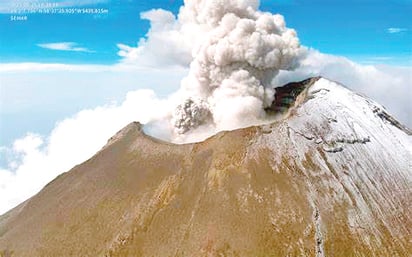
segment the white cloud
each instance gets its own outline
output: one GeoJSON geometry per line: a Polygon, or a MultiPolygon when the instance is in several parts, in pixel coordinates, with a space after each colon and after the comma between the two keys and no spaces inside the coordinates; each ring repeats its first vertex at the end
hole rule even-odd
{"type": "Polygon", "coordinates": [[[30,134],[23,138],[15,141],[11,150],[14,157],[9,162],[9,167],[5,169],[0,169],[0,214],[31,196],[38,191],[47,183],[61,173],[66,171],[90,157],[102,147],[112,135],[129,123],[136,120],[145,123],[153,119],[161,119],[170,109],[168,100],[159,100],[152,90],[138,90],[127,94],[126,99],[119,105],[102,106],[92,109],[84,110],[71,117],[59,122],[48,137],[30,134]]]}
{"type": "Polygon", "coordinates": [[[405,28],[404,28],[390,27],[392,28],[388,28],[386,31],[391,34],[399,33],[409,31],[405,28]]]}
{"type": "MultiPolygon", "coordinates": [[[[1,147],[0,150],[8,164],[0,168],[0,214],[28,198],[38,191],[56,176],[89,158],[101,148],[111,136],[130,122],[137,120],[145,123],[156,117],[166,114],[172,108],[166,105],[172,103],[167,99],[159,100],[153,90],[138,90],[127,93],[124,100],[119,103],[108,100],[106,105],[81,111],[74,115],[59,122],[49,135],[36,135],[30,132],[24,137],[16,140],[11,147],[1,147]]],[[[144,87],[155,89],[157,95],[164,95],[178,88],[179,81],[186,74],[186,70],[181,68],[169,68],[157,69],[124,64],[108,65],[79,65],[32,63],[10,63],[0,65],[0,75],[2,79],[2,88],[9,91],[17,88],[13,95],[24,96],[28,90],[24,83],[37,84],[37,88],[46,92],[28,93],[25,97],[33,101],[37,101],[33,97],[44,94],[49,95],[41,98],[47,100],[48,98],[59,99],[62,103],[63,108],[68,105],[65,101],[74,101],[69,105],[76,105],[85,100],[74,98],[79,95],[98,97],[100,92],[93,93],[89,90],[101,90],[109,92],[126,88],[140,88],[144,87]],[[59,86],[60,90],[46,90],[50,88],[56,88],[56,81],[60,81],[59,86]],[[64,94],[65,90],[70,91],[69,95],[64,94]],[[75,90],[80,90],[78,93],[71,95],[75,90]],[[56,91],[57,95],[48,91],[56,91]]],[[[162,135],[162,128],[153,127],[158,135],[162,135]]],[[[14,108],[7,106],[8,109],[21,109],[20,105],[14,108]]],[[[59,109],[59,103],[52,107],[59,109]]],[[[10,103],[10,99],[6,99],[6,103],[10,103]]]]}
{"type": "Polygon", "coordinates": [[[120,50],[118,53],[123,58],[122,62],[128,64],[137,64],[152,67],[178,65],[188,67],[192,59],[192,52],[196,39],[204,37],[204,31],[193,25],[180,23],[171,12],[160,9],[141,13],[141,18],[150,21],[151,26],[145,38],[142,38],[135,47],[122,44],[117,45],[120,50]]]}
{"type": "Polygon", "coordinates": [[[58,42],[56,43],[51,43],[37,44],[39,47],[51,50],[65,51],[84,52],[90,52],[88,53],[95,52],[83,47],[79,47],[77,43],[73,42],[58,42]]]}

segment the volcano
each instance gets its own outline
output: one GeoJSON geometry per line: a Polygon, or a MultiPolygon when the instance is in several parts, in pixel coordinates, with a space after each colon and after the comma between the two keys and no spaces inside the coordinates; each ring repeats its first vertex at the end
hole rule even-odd
{"type": "Polygon", "coordinates": [[[409,256],[412,252],[412,133],[387,113],[384,107],[336,83],[323,78],[313,78],[302,82],[289,84],[278,90],[273,105],[268,109],[283,118],[268,124],[219,133],[203,142],[179,145],[164,142],[144,134],[141,123],[133,122],[113,136],[95,156],[54,179],[36,195],[0,217],[0,256],[346,256],[409,256]]]}

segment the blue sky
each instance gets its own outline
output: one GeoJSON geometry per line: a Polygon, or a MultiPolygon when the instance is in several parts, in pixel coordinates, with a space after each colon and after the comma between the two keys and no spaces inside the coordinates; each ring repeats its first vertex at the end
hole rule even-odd
{"type": "MultiPolygon", "coordinates": [[[[183,1],[173,0],[150,1],[142,0],[100,0],[98,4],[80,6],[84,8],[90,7],[108,10],[108,14],[97,15],[89,14],[27,14],[27,21],[11,21],[11,14],[2,8],[8,1],[3,2],[0,17],[0,62],[45,62],[110,64],[119,61],[117,43],[134,45],[146,34],[150,22],[140,19],[140,12],[155,8],[162,8],[172,11],[176,14],[183,1]],[[72,47],[88,49],[90,51],[54,51],[38,45],[56,42],[73,42],[78,44],[72,47]]],[[[339,0],[325,1],[318,0],[312,1],[286,0],[277,1],[269,0],[261,0],[261,10],[284,14],[288,26],[297,30],[302,44],[318,49],[322,52],[345,56],[361,62],[378,61],[392,64],[411,65],[410,57],[412,49],[412,25],[410,17],[412,10],[412,0],[371,0],[343,1],[339,0]]],[[[39,1],[49,3],[53,1],[39,1]]],[[[63,1],[54,1],[58,3],[63,1]]]]}
{"type": "MultiPolygon", "coordinates": [[[[140,38],[144,37],[150,25],[148,21],[140,19],[140,13],[155,8],[162,8],[177,14],[183,0],[87,0],[81,1],[59,0],[55,1],[37,0],[5,0],[0,2],[0,64],[33,62],[38,63],[88,64],[111,65],[120,62],[118,43],[135,46],[140,38]],[[77,8],[99,8],[108,12],[101,14],[49,14],[11,13],[16,9],[29,6],[38,9],[42,4],[56,7],[77,8]],[[21,16],[24,20],[18,20],[21,16]]],[[[412,24],[409,17],[412,12],[412,0],[359,0],[355,1],[327,0],[304,1],[300,0],[261,0],[261,10],[281,14],[285,17],[288,27],[296,29],[303,45],[317,49],[322,52],[347,57],[360,63],[370,64],[379,63],[406,66],[412,66],[412,24]]],[[[114,87],[104,83],[110,80],[105,77],[100,81],[86,87],[72,79],[87,76],[82,73],[67,72],[61,71],[58,77],[55,72],[50,77],[39,74],[0,74],[0,146],[9,144],[29,131],[44,134],[50,132],[56,122],[82,109],[104,104],[110,101],[121,101],[126,92],[136,88],[142,84],[140,78],[129,73],[124,75],[129,79],[120,86],[114,87]],[[62,87],[62,80],[78,85],[70,87],[62,87]]],[[[163,89],[163,93],[172,91],[163,89]]]]}

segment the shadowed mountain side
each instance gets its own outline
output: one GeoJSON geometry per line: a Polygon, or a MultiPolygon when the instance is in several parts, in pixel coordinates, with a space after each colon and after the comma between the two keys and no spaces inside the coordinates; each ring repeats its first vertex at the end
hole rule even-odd
{"type": "Polygon", "coordinates": [[[271,124],[220,133],[203,142],[185,145],[168,144],[144,135],[140,124],[132,123],[116,134],[100,152],[86,162],[59,176],[34,197],[0,217],[0,251],[15,256],[340,256],[405,256],[412,252],[411,175],[411,137],[375,112],[381,106],[325,79],[318,79],[310,83],[284,119],[271,124]]]}

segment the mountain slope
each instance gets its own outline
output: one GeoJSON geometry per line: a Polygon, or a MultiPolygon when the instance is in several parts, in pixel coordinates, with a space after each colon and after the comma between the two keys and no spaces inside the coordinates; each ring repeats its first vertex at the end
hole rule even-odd
{"type": "Polygon", "coordinates": [[[0,253],[16,256],[408,256],[412,251],[412,172],[412,139],[409,131],[394,120],[381,106],[327,79],[317,78],[310,81],[293,99],[294,103],[281,120],[270,124],[221,133],[203,142],[184,145],[175,145],[162,142],[145,135],[140,124],[132,123],[115,135],[101,151],[88,161],[59,176],[34,197],[0,217],[0,253]]]}

